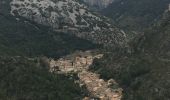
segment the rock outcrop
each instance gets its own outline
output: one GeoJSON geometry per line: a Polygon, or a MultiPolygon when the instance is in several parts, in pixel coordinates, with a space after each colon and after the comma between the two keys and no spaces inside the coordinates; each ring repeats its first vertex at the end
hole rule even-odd
{"type": "Polygon", "coordinates": [[[11,4],[10,2],[11,8],[11,14],[17,17],[20,16],[40,24],[50,27],[54,30],[58,32],[63,32],[69,34],[75,35],[75,36],[94,42],[92,43],[102,44],[106,46],[123,47],[125,46],[126,42],[126,36],[124,32],[111,24],[109,19],[105,17],[101,16],[90,11],[87,7],[75,0],[12,0],[11,4]]]}
{"type": "Polygon", "coordinates": [[[100,9],[107,8],[105,7],[110,6],[108,5],[115,1],[116,0],[83,0],[86,4],[90,6],[99,8],[100,9]]]}

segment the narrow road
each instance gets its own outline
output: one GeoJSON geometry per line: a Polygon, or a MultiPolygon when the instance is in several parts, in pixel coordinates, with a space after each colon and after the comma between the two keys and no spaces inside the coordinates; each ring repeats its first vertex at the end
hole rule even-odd
{"type": "Polygon", "coordinates": [[[77,73],[79,78],[79,82],[77,82],[81,85],[79,86],[83,86],[84,85],[89,93],[89,96],[84,98],[83,100],[91,100],[95,98],[97,98],[100,100],[121,100],[122,96],[122,89],[118,87],[118,84],[115,80],[111,79],[107,81],[105,81],[102,79],[100,79],[100,75],[92,72],[88,71],[89,67],[93,62],[94,59],[99,59],[104,55],[102,54],[97,54],[90,52],[92,51],[87,51],[85,52],[77,52],[73,54],[66,56],[55,61],[53,60],[50,61],[50,70],[51,72],[64,73],[62,74],[71,73],[77,73]],[[117,88],[112,89],[111,87],[116,87],[117,85],[117,88]]]}

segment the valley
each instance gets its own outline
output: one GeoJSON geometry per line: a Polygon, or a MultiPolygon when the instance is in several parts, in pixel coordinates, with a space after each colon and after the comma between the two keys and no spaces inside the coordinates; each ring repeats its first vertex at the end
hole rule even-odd
{"type": "Polygon", "coordinates": [[[168,0],[113,0],[1,0],[0,3],[0,84],[0,100],[83,100],[170,100],[170,38],[170,1],[168,0]]]}

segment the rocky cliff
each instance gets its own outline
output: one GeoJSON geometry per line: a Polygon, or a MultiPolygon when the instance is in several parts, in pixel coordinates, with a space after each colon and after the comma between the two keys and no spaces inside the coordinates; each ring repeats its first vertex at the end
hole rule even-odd
{"type": "Polygon", "coordinates": [[[111,3],[115,1],[116,0],[81,0],[83,1],[88,5],[91,7],[95,7],[101,9],[103,9],[110,5],[111,3]]]}
{"type": "Polygon", "coordinates": [[[48,0],[20,0],[12,0],[11,4],[10,2],[11,8],[11,14],[15,16],[21,16],[25,18],[35,22],[39,24],[45,25],[50,27],[54,30],[60,32],[66,32],[74,35],[78,37],[92,41],[93,43],[102,44],[106,46],[123,47],[126,43],[126,37],[125,33],[121,30],[115,27],[110,23],[108,18],[99,15],[91,12],[87,9],[87,7],[82,4],[81,4],[75,0],[48,0]]]}

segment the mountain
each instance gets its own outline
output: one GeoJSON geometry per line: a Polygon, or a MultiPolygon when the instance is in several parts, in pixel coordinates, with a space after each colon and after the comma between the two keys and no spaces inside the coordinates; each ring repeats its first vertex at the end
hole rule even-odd
{"type": "Polygon", "coordinates": [[[41,1],[35,0],[33,2],[30,0],[12,0],[12,2],[10,2],[11,10],[11,14],[16,17],[20,16],[37,23],[40,24],[47,26],[58,32],[62,32],[71,34],[83,39],[85,39],[93,42],[94,43],[101,44],[105,46],[120,47],[124,47],[126,43],[126,34],[121,30],[117,28],[111,24],[109,19],[105,17],[99,15],[90,11],[87,7],[75,0],[48,0],[49,1],[43,0],[39,0],[41,1]]]}
{"type": "Polygon", "coordinates": [[[149,34],[145,34],[143,38],[145,38],[144,41],[143,48],[146,52],[151,53],[157,54],[158,56],[162,58],[162,57],[165,58],[169,59],[170,55],[169,52],[170,50],[169,45],[170,41],[169,43],[170,35],[169,37],[170,29],[170,10],[166,10],[162,17],[162,19],[155,24],[152,28],[148,29],[147,33],[149,34]],[[155,50],[156,48],[156,52],[155,50]]]}
{"type": "MultiPolygon", "coordinates": [[[[170,10],[167,10],[170,0],[120,0],[114,1],[101,11],[106,17],[92,11],[79,0],[1,0],[0,5],[0,79],[0,97],[4,100],[52,100],[80,100],[84,96],[86,100],[90,95],[90,98],[107,98],[106,94],[108,93],[109,97],[114,98],[118,97],[118,100],[120,100],[120,95],[114,94],[115,93],[121,94],[122,100],[170,100],[170,67],[170,40],[170,10]],[[82,70],[82,75],[74,73],[73,70],[77,71],[76,67],[82,70]],[[130,40],[128,40],[129,33],[138,34],[130,40]],[[100,53],[101,59],[96,59],[91,55],[100,53]],[[69,73],[60,73],[60,68],[62,69],[72,71],[69,73]],[[49,62],[55,72],[49,72],[49,62]],[[88,51],[84,53],[78,51],[92,50],[93,52],[88,51]],[[114,24],[125,30],[125,32],[112,24],[114,24]],[[82,81],[77,81],[83,74],[82,81]],[[60,64],[55,64],[57,60],[60,64]],[[82,67],[86,69],[87,68],[89,70],[83,70],[82,67]],[[86,84],[86,86],[82,84],[82,82],[86,84]],[[122,94],[122,88],[123,90],[123,97],[122,94]],[[81,86],[80,88],[77,83],[81,86]],[[112,20],[108,18],[109,16],[112,20]]],[[[104,5],[110,3],[110,1],[101,1],[104,5]]],[[[100,1],[87,1],[96,4],[100,1]]]]}
{"type": "Polygon", "coordinates": [[[170,99],[169,95],[170,93],[170,86],[169,88],[170,80],[169,82],[170,75],[169,77],[170,69],[170,54],[169,56],[170,48],[169,49],[170,40],[169,42],[170,37],[169,32],[170,34],[170,11],[166,10],[158,22],[156,22],[153,26],[146,30],[145,30],[143,35],[139,38],[134,41],[130,45],[134,47],[134,52],[130,54],[122,54],[114,52],[107,52],[103,58],[95,61],[95,62],[92,67],[91,65],[91,70],[101,75],[105,80],[112,78],[117,80],[123,88],[124,90],[124,96],[123,100],[166,100],[170,99]]]}
{"type": "Polygon", "coordinates": [[[44,26],[39,26],[36,24],[29,23],[28,21],[22,20],[17,20],[12,16],[4,15],[0,14],[0,52],[1,56],[29,56],[31,57],[45,55],[43,56],[54,57],[58,58],[57,57],[67,54],[76,50],[85,50],[94,48],[98,45],[96,45],[86,40],[83,40],[73,36],[67,35],[61,32],[55,32],[51,30],[44,26]]]}
{"type": "Polygon", "coordinates": [[[120,27],[127,30],[136,31],[142,31],[150,26],[159,20],[164,12],[168,7],[168,5],[170,2],[169,0],[119,0],[115,2],[114,2],[107,7],[108,8],[103,9],[102,13],[107,16],[113,19],[115,23],[116,24],[120,27]]]}
{"type": "Polygon", "coordinates": [[[88,6],[97,10],[101,10],[105,8],[115,1],[116,0],[81,0],[88,5],[88,6]]]}
{"type": "Polygon", "coordinates": [[[85,50],[94,49],[99,46],[91,42],[71,35],[65,33],[67,32],[56,32],[50,28],[44,25],[41,25],[22,17],[15,17],[10,14],[10,9],[11,11],[10,4],[11,0],[1,0],[0,3],[0,56],[0,79],[1,77],[0,86],[0,99],[5,100],[55,100],[53,99],[62,100],[69,100],[71,99],[78,100],[82,99],[82,88],[79,87],[79,85],[75,84],[73,79],[77,76],[72,76],[60,74],[50,73],[47,64],[42,64],[40,60],[42,56],[46,56],[50,58],[58,58],[64,55],[69,54],[78,50],[85,50]]]}
{"type": "MultiPolygon", "coordinates": [[[[25,57],[2,57],[1,55],[0,60],[0,75],[1,79],[0,84],[0,96],[1,100],[50,100],[56,100],[54,99],[61,100],[70,100],[70,98],[75,100],[79,100],[82,99],[82,92],[81,94],[82,89],[77,85],[79,84],[75,84],[73,79],[69,79],[69,77],[65,75],[59,75],[52,73],[49,72],[46,68],[41,65],[37,64],[40,61],[37,59],[32,59],[25,57]]],[[[74,77],[76,76],[72,76],[72,78],[74,77]]]]}
{"type": "MultiPolygon", "coordinates": [[[[78,79],[77,74],[61,74],[49,72],[48,66],[48,62],[52,59],[57,59],[60,57],[73,52],[81,50],[89,50],[99,48],[101,48],[103,45],[111,47],[124,47],[125,39],[125,33],[121,30],[111,25],[108,18],[101,16],[90,11],[86,7],[75,0],[64,0],[60,1],[50,0],[0,0],[0,56],[0,75],[1,79],[0,84],[0,98],[4,100],[55,100],[53,99],[62,100],[81,100],[83,96],[88,96],[88,93],[85,91],[86,87],[79,87],[74,81],[78,79]],[[44,59],[44,55],[47,61],[45,64],[41,62],[41,59],[44,59]]],[[[103,83],[107,85],[107,81],[103,83]]]]}
{"type": "Polygon", "coordinates": [[[82,39],[79,38],[72,35],[67,34],[63,32],[55,32],[48,27],[46,26],[35,23],[24,18],[17,18],[11,15],[10,12],[10,0],[5,0],[2,2],[0,2],[0,48],[0,52],[1,56],[30,56],[28,57],[42,56],[42,55],[50,57],[55,57],[57,58],[66,54],[73,52],[77,50],[83,50],[92,49],[96,48],[97,45],[92,43],[92,42],[82,39]]]}

